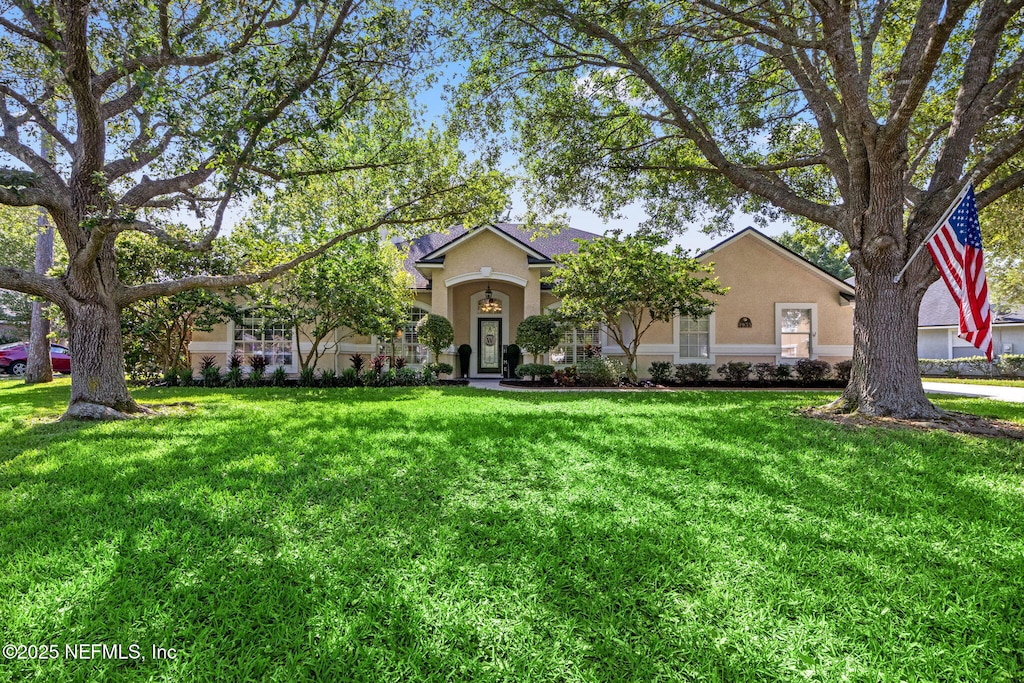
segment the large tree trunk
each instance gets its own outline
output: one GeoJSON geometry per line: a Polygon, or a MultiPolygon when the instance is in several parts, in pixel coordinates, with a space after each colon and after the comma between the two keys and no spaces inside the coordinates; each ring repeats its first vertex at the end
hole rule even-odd
{"type": "MultiPolygon", "coordinates": [[[[851,379],[841,397],[830,406],[832,410],[909,419],[935,419],[942,416],[942,412],[933,406],[924,394],[917,361],[917,328],[919,307],[926,285],[902,281],[896,284],[892,281],[895,271],[880,269],[869,272],[861,267],[857,275],[854,320],[854,349],[851,379]]],[[[928,259],[928,254],[921,254],[918,259],[928,259]]]]}
{"type": "Polygon", "coordinates": [[[134,413],[149,412],[134,401],[126,385],[122,334],[120,323],[120,312],[114,304],[97,302],[85,303],[77,302],[66,312],[72,356],[72,389],[69,407],[63,418],[94,419],[122,419],[134,413]]]}
{"type": "MultiPolygon", "coordinates": [[[[40,301],[33,301],[31,309],[30,332],[30,343],[24,378],[26,384],[48,383],[53,381],[53,371],[49,348],[50,321],[47,316],[47,305],[40,301]]],[[[36,274],[45,275],[53,265],[54,241],[54,230],[44,213],[39,218],[36,240],[34,270],[36,274]]]]}

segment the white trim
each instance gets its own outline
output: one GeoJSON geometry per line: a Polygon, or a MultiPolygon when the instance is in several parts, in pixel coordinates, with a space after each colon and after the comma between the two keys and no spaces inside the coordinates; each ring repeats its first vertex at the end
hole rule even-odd
{"type": "Polygon", "coordinates": [[[817,355],[834,357],[838,356],[843,357],[848,357],[852,358],[853,352],[853,345],[819,345],[817,348],[817,355]]]}
{"type": "Polygon", "coordinates": [[[443,255],[456,246],[486,231],[493,233],[502,238],[517,248],[538,258],[548,259],[548,256],[538,251],[523,244],[492,225],[486,224],[470,230],[437,249],[425,255],[422,259],[433,259],[443,255]]]}
{"type": "MultiPolygon", "coordinates": [[[[953,359],[953,348],[954,328],[950,327],[947,331],[947,352],[946,359],[953,359]]],[[[956,329],[958,330],[958,326],[956,329]]]]}
{"type": "Polygon", "coordinates": [[[200,353],[204,352],[211,353],[230,353],[233,343],[231,342],[199,341],[201,342],[190,342],[188,346],[189,353],[200,353]]]}
{"type": "Polygon", "coordinates": [[[713,365],[716,361],[716,313],[714,311],[708,315],[709,321],[708,325],[709,331],[708,347],[709,357],[684,357],[680,355],[680,322],[682,316],[676,315],[672,318],[673,334],[673,349],[670,351],[673,356],[675,364],[704,363],[713,365]]]}
{"type": "Polygon", "coordinates": [[[811,309],[811,329],[809,343],[809,359],[816,359],[819,354],[816,340],[818,329],[818,316],[817,303],[802,302],[797,303],[775,302],[775,338],[777,349],[776,364],[795,363],[799,358],[782,357],[781,325],[782,319],[782,310],[787,309],[811,309]]]}
{"type": "Polygon", "coordinates": [[[476,272],[466,273],[450,277],[444,280],[446,287],[452,287],[461,283],[482,280],[488,280],[506,282],[525,288],[528,283],[527,279],[514,275],[506,273],[493,271],[489,267],[485,266],[476,272]]]}
{"type": "Polygon", "coordinates": [[[509,296],[499,291],[492,291],[492,296],[502,302],[502,312],[498,314],[479,314],[478,309],[478,302],[485,297],[486,290],[481,290],[472,294],[468,298],[470,309],[470,339],[469,343],[473,350],[470,363],[470,378],[480,377],[491,378],[502,375],[500,373],[478,373],[478,318],[500,318],[502,322],[502,338],[499,342],[499,348],[507,345],[511,336],[509,328],[509,296]]]}

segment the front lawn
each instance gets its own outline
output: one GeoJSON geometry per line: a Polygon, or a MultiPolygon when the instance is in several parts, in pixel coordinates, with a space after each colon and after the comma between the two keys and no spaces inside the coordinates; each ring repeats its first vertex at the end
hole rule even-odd
{"type": "MultiPolygon", "coordinates": [[[[191,413],[113,424],[52,424],[68,395],[67,379],[49,388],[0,383],[0,631],[2,643],[59,646],[57,661],[9,661],[0,666],[0,681],[142,680],[225,681],[699,681],[1021,681],[1024,671],[1024,444],[935,432],[854,430],[796,416],[795,409],[825,401],[824,393],[691,392],[558,394],[427,388],[391,390],[145,390],[137,394],[144,402],[194,401],[191,413]],[[120,643],[124,659],[68,660],[65,646],[120,643]],[[176,649],[176,659],[152,660],[153,646],[176,649]]],[[[952,397],[935,400],[946,407],[1024,422],[1023,406],[952,397]]]]}

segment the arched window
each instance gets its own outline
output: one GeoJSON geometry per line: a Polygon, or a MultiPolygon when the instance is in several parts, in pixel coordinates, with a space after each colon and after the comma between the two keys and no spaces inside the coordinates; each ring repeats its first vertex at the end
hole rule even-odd
{"type": "Polygon", "coordinates": [[[427,362],[428,354],[427,348],[419,343],[416,327],[420,320],[428,314],[426,310],[413,306],[410,310],[407,320],[398,327],[395,337],[388,343],[385,353],[390,354],[392,350],[391,346],[393,342],[395,356],[405,358],[406,364],[421,364],[427,362]]]}
{"type": "Polygon", "coordinates": [[[244,312],[242,319],[234,324],[233,341],[233,352],[242,356],[245,364],[255,355],[261,355],[267,358],[269,368],[275,368],[279,366],[291,367],[294,363],[294,331],[289,324],[267,318],[258,310],[244,312]]]}

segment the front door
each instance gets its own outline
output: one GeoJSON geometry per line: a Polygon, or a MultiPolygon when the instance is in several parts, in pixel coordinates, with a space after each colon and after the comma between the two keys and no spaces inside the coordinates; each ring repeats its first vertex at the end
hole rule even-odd
{"type": "Polygon", "coordinates": [[[478,372],[500,374],[502,370],[501,356],[502,334],[502,320],[498,318],[479,318],[478,323],[478,347],[477,351],[478,367],[478,372]]]}

